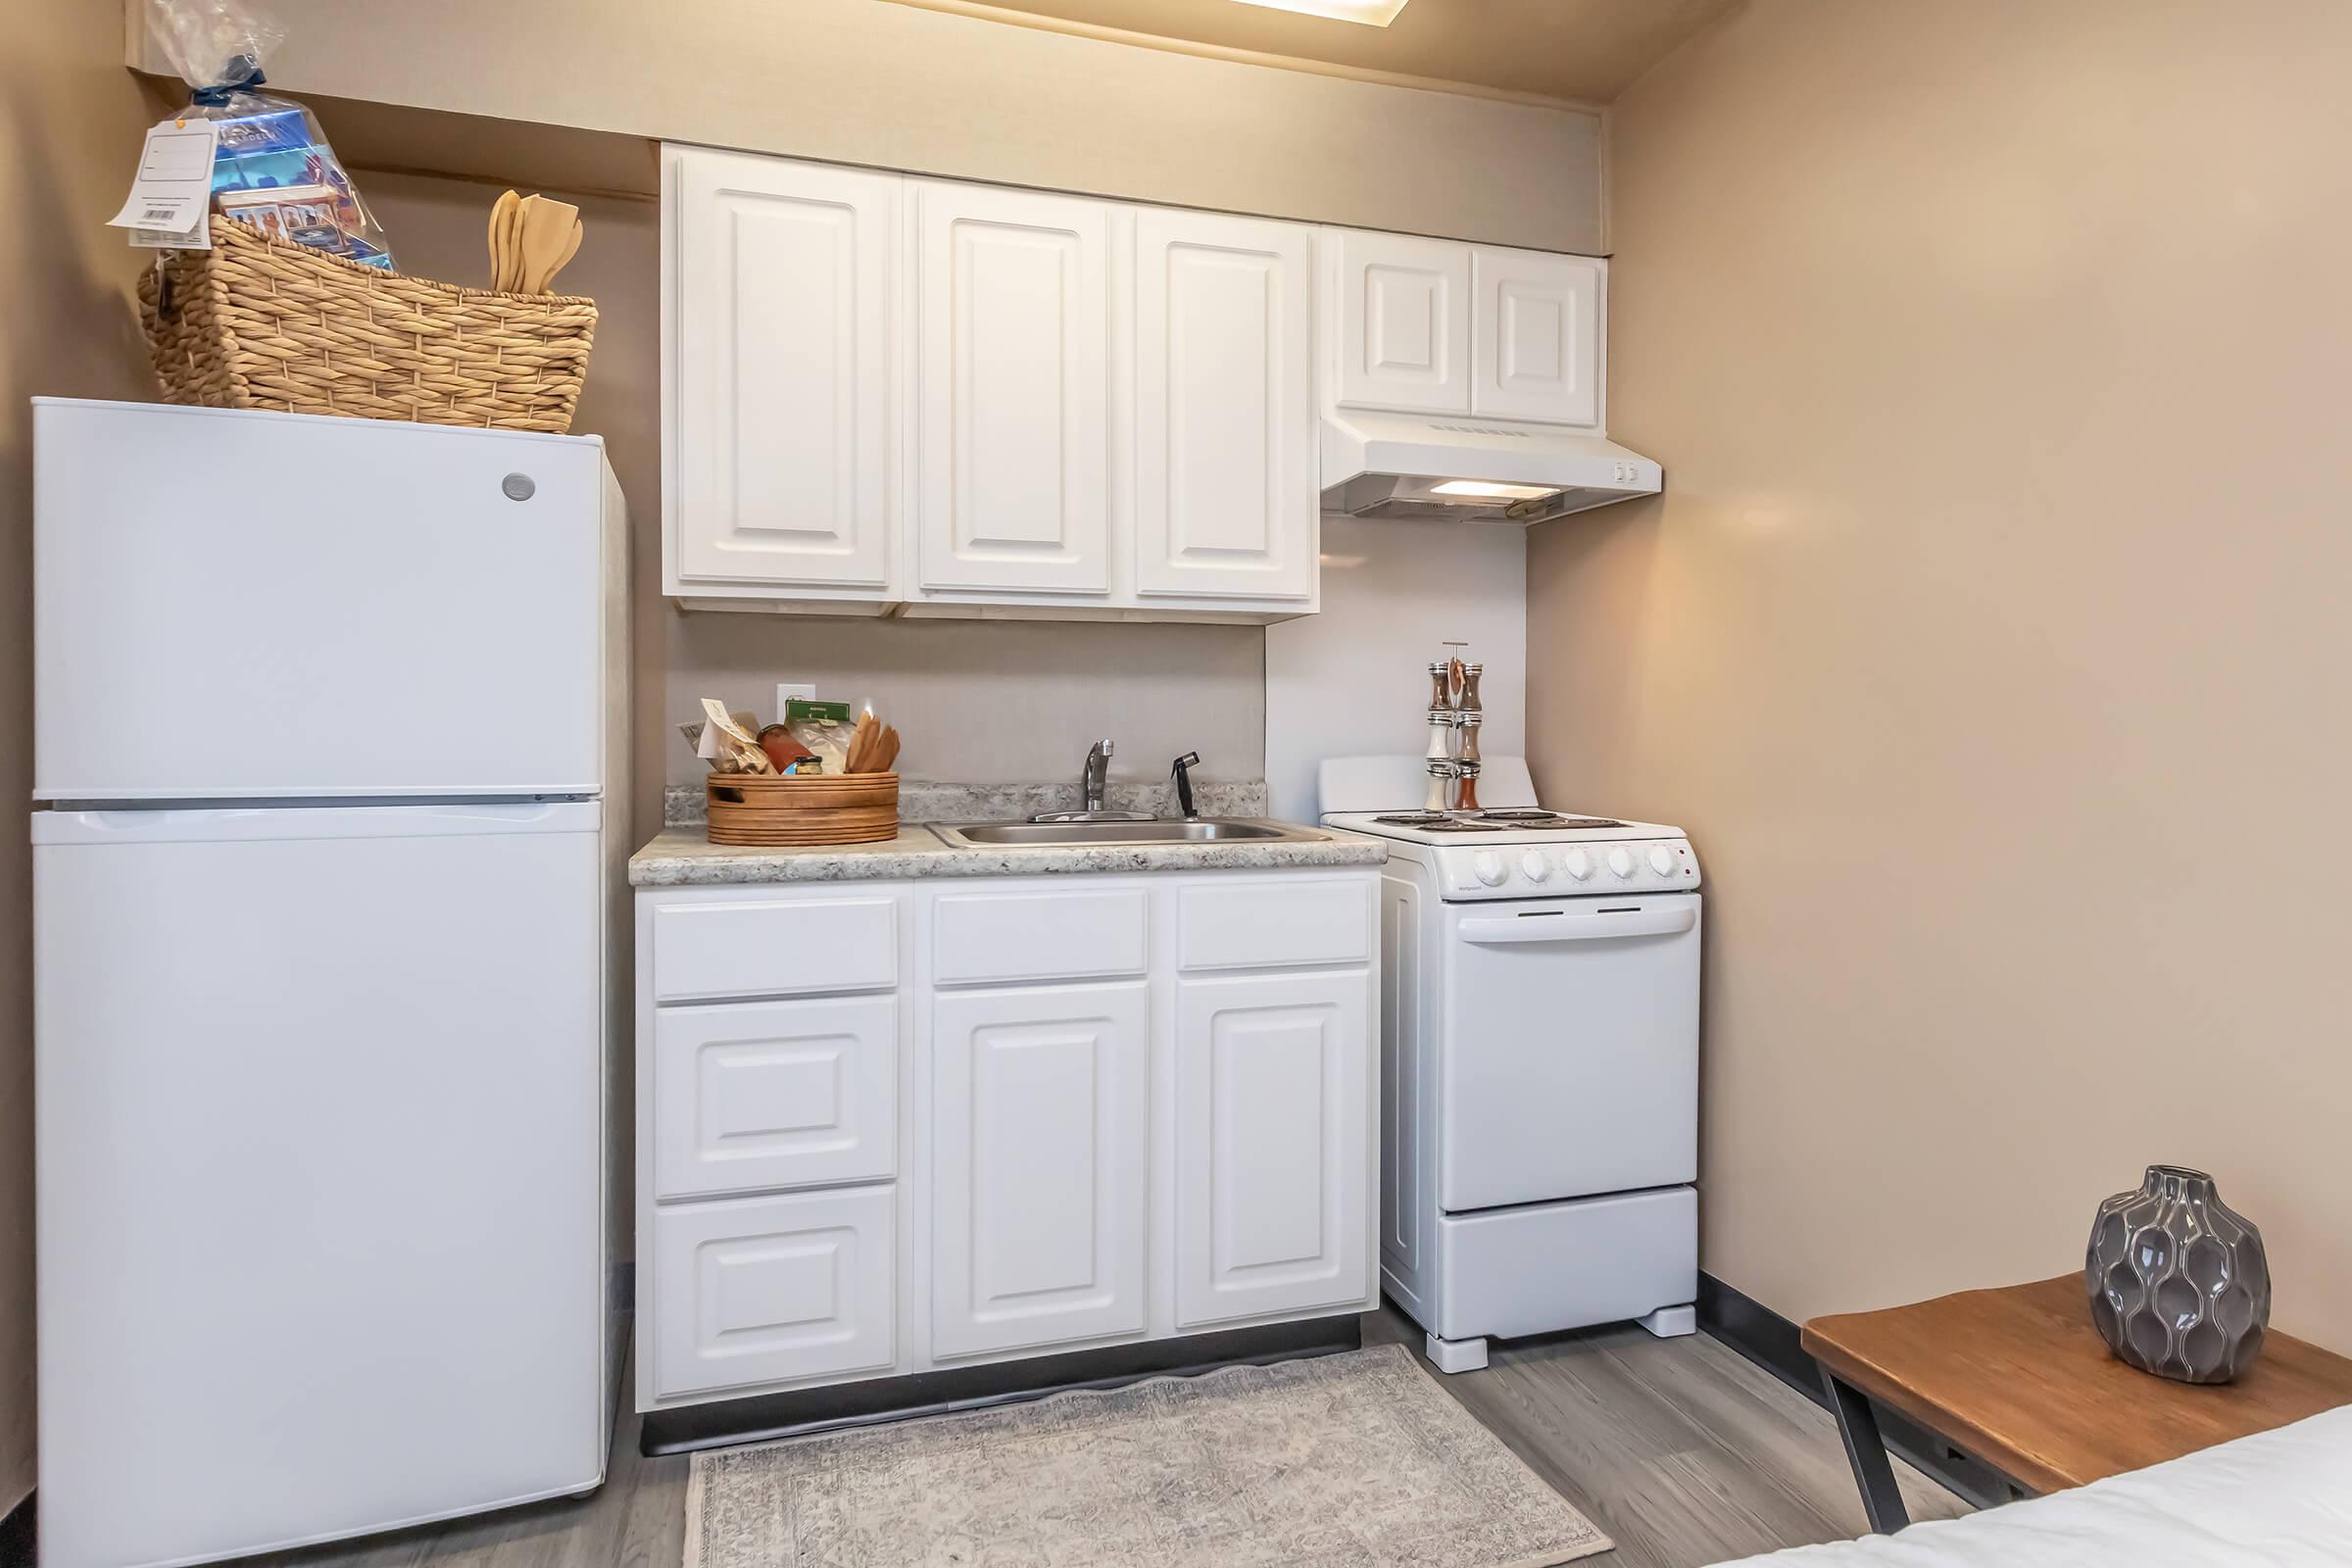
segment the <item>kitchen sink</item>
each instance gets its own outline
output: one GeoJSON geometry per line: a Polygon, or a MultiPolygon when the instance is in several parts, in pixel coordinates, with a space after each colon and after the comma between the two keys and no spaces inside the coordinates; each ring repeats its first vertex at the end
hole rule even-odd
{"type": "Polygon", "coordinates": [[[1119,846],[1184,843],[1255,842],[1318,842],[1327,836],[1315,830],[1268,821],[1223,818],[1200,818],[1185,820],[1028,822],[933,824],[934,831],[952,846],[962,848],[1020,846],[1119,846]]]}

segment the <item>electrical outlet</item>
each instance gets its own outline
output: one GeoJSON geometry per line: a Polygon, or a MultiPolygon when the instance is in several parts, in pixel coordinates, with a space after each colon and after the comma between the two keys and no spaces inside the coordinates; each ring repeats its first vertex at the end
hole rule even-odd
{"type": "Polygon", "coordinates": [[[782,721],[788,701],[796,699],[815,701],[816,687],[812,684],[779,683],[775,687],[775,701],[774,715],[775,721],[782,721]]]}

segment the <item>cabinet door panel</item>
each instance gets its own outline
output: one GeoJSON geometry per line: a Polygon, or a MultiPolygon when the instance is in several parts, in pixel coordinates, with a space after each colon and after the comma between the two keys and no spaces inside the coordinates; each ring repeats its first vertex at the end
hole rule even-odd
{"type": "Polygon", "coordinates": [[[933,1344],[935,1354],[950,1356],[1141,1332],[1146,1320],[1149,987],[1137,983],[938,995],[933,1011],[933,1344]]]}
{"type": "Polygon", "coordinates": [[[1136,576],[1139,593],[1227,597],[1306,598],[1313,592],[1318,507],[1311,410],[1310,249],[1306,232],[1293,225],[1211,214],[1146,211],[1137,216],[1136,576]]]}
{"type": "Polygon", "coordinates": [[[1468,413],[1471,404],[1470,246],[1421,237],[1343,230],[1334,238],[1339,270],[1339,402],[1350,406],[1433,413],[1468,413]]]}
{"type": "Polygon", "coordinates": [[[1178,990],[1176,1319],[1185,1328],[1271,1312],[1355,1305],[1369,1295],[1367,1249],[1368,974],[1356,973],[1186,980],[1178,990]]]}
{"type": "Polygon", "coordinates": [[[920,289],[915,368],[919,424],[916,504],[921,582],[934,590],[997,589],[1100,594],[1108,591],[1108,209],[1084,199],[972,186],[926,184],[917,187],[920,289]]]}
{"type": "Polygon", "coordinates": [[[719,153],[689,151],[674,154],[677,174],[673,460],[677,466],[676,568],[682,580],[884,590],[888,582],[894,518],[891,316],[899,177],[719,153]]]}
{"type": "Polygon", "coordinates": [[[894,1174],[898,1110],[898,1001],[892,996],[661,1008],[655,1013],[653,1152],[656,1196],[662,1199],[793,1186],[885,1179],[894,1174]]]}
{"type": "Polygon", "coordinates": [[[1475,367],[1473,412],[1481,416],[1544,421],[1596,428],[1600,422],[1600,334],[1605,263],[1595,259],[1479,247],[1473,255],[1475,367]]]}
{"type": "Polygon", "coordinates": [[[895,1363],[895,1191],[882,1187],[665,1206],[655,1214],[655,1389],[663,1396],[890,1367],[895,1363]]]}

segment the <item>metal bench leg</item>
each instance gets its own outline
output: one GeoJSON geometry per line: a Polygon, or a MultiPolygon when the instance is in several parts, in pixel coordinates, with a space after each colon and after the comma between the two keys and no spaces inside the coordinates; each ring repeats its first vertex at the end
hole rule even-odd
{"type": "Polygon", "coordinates": [[[1825,1371],[1825,1379],[1849,1462],[1860,1491],[1867,1520],[1873,1533],[1892,1535],[1910,1522],[1873,1408],[1863,1394],[1825,1371]]]}

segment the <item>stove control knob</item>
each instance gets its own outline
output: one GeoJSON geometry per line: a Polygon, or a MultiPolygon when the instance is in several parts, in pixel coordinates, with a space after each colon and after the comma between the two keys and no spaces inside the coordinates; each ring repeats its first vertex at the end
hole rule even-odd
{"type": "Polygon", "coordinates": [[[1659,845],[1651,847],[1647,858],[1650,869],[1660,877],[1672,876],[1676,866],[1675,857],[1668,846],[1659,845]]]}
{"type": "Polygon", "coordinates": [[[1500,885],[1509,873],[1499,854],[1492,851],[1482,851],[1477,854],[1472,864],[1473,871],[1479,881],[1488,886],[1500,885]]]}
{"type": "Polygon", "coordinates": [[[1631,879],[1635,870],[1635,861],[1631,852],[1621,847],[1610,851],[1607,859],[1608,867],[1614,875],[1621,879],[1631,879]]]}
{"type": "Polygon", "coordinates": [[[1592,858],[1586,851],[1580,848],[1569,850],[1562,858],[1562,868],[1573,879],[1580,881],[1590,878],[1594,868],[1592,858]]]}
{"type": "Polygon", "coordinates": [[[1533,882],[1543,882],[1549,876],[1550,867],[1541,852],[1530,851],[1521,858],[1520,869],[1527,879],[1533,882]]]}

